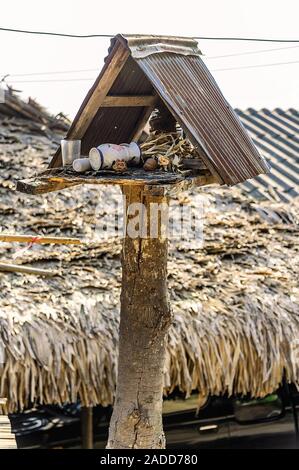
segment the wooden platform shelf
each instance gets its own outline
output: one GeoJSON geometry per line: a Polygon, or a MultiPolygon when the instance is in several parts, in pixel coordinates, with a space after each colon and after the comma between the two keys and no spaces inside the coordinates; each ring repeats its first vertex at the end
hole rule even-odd
{"type": "Polygon", "coordinates": [[[189,189],[194,186],[203,186],[218,182],[216,178],[207,170],[203,170],[195,174],[186,174],[167,172],[158,170],[151,172],[147,172],[140,168],[129,169],[124,173],[117,173],[111,170],[90,171],[83,174],[75,173],[72,169],[60,168],[51,168],[40,174],[28,179],[18,181],[16,189],[21,192],[34,195],[56,191],[83,184],[122,185],[132,185],[145,186],[148,191],[162,191],[162,187],[165,194],[166,191],[189,189]]]}

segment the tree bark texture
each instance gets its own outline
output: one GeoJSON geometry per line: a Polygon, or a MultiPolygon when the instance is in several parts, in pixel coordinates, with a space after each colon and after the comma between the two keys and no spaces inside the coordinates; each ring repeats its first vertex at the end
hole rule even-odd
{"type": "MultiPolygon", "coordinates": [[[[163,379],[165,356],[165,337],[171,322],[171,314],[168,300],[167,285],[167,238],[138,237],[134,239],[128,236],[127,229],[123,243],[122,267],[121,316],[120,320],[118,376],[115,403],[110,425],[109,438],[107,448],[125,449],[130,448],[157,449],[165,448],[165,440],[162,423],[162,409],[163,379]]],[[[142,222],[143,226],[149,220],[149,212],[151,203],[167,202],[161,198],[145,195],[142,188],[131,186],[124,190],[126,198],[127,208],[133,203],[142,203],[144,208],[142,222]]],[[[130,216],[126,211],[126,224],[130,223],[130,216]]]]}

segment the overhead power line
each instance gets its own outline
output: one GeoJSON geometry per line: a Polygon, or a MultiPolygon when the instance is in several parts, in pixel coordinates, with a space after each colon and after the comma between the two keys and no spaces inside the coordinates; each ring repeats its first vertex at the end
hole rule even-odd
{"type": "MultiPolygon", "coordinates": [[[[0,31],[19,33],[27,34],[42,35],[61,37],[74,38],[81,38],[79,39],[88,38],[110,38],[114,36],[109,34],[89,34],[83,35],[62,33],[39,31],[26,30],[20,29],[6,28],[0,27],[0,31]]],[[[194,36],[194,39],[206,40],[231,41],[239,41],[262,42],[290,43],[299,43],[299,39],[291,39],[269,38],[245,37],[220,37],[198,36],[194,36]]]]}
{"type": "MultiPolygon", "coordinates": [[[[94,80],[94,77],[85,77],[81,78],[67,78],[32,80],[9,80],[9,83],[13,84],[36,83],[62,82],[70,82],[89,81],[94,80]]],[[[234,67],[223,68],[217,69],[211,69],[212,72],[217,72],[233,70],[238,70],[254,68],[270,67],[275,66],[295,64],[299,63],[299,60],[295,60],[297,61],[280,62],[264,64],[255,64],[246,66],[234,67]]],[[[99,71],[96,69],[91,69],[94,71],[99,71]]],[[[65,73],[68,71],[62,72],[62,71],[58,73],[65,73]]],[[[85,70],[80,70],[81,73],[85,70]]]]}
{"type": "Polygon", "coordinates": [[[259,42],[263,42],[282,43],[299,43],[299,39],[293,39],[263,38],[242,37],[205,37],[201,36],[203,37],[193,37],[194,39],[207,40],[231,41],[238,41],[259,42]]]}
{"type": "Polygon", "coordinates": [[[56,36],[60,37],[77,38],[110,38],[114,36],[115,35],[99,34],[95,34],[81,35],[62,33],[51,32],[39,31],[35,31],[18,29],[6,28],[0,27],[0,31],[12,32],[19,33],[28,34],[39,35],[56,36]]]}
{"type": "MultiPolygon", "coordinates": [[[[33,76],[54,75],[76,73],[92,72],[96,72],[100,69],[93,69],[75,69],[69,70],[47,71],[38,72],[22,73],[16,73],[8,74],[0,73],[0,77],[3,76],[6,78],[9,77],[11,78],[16,77],[28,77],[33,76]]],[[[214,56],[209,56],[203,55],[204,59],[209,59],[228,58],[238,56],[248,55],[276,51],[292,49],[299,47],[299,46],[291,46],[276,48],[256,50],[257,51],[250,51],[238,53],[229,54],[214,56]]],[[[263,66],[267,66],[264,63],[263,66]]],[[[278,65],[282,63],[277,63],[278,65]]],[[[253,66],[248,66],[251,67],[253,66]]]]}
{"type": "MultiPolygon", "coordinates": [[[[54,71],[38,72],[22,73],[12,74],[7,74],[6,77],[20,77],[33,76],[48,75],[65,74],[72,73],[91,72],[95,72],[99,70],[100,69],[78,69],[74,70],[54,71]]],[[[1,77],[1,73],[0,75],[1,77]]]]}
{"type": "MultiPolygon", "coordinates": [[[[6,77],[21,77],[45,75],[52,75],[61,74],[76,73],[93,72],[97,72],[99,69],[74,69],[72,70],[46,71],[38,72],[23,73],[19,73],[7,74],[6,77]]],[[[204,55],[203,57],[206,59],[210,59],[227,58],[231,57],[247,55],[277,51],[298,48],[299,44],[298,46],[292,46],[277,48],[265,49],[254,51],[250,51],[238,53],[221,55],[215,56],[208,56],[204,55]]],[[[0,73],[0,78],[5,73],[0,73]]]]}
{"type": "Polygon", "coordinates": [[[16,84],[23,83],[21,84],[28,83],[39,83],[58,82],[70,82],[85,81],[89,81],[94,80],[94,77],[91,77],[87,78],[78,78],[52,79],[31,80],[12,80],[8,83],[15,84],[16,84]]]}
{"type": "Polygon", "coordinates": [[[237,53],[227,54],[223,55],[211,56],[203,56],[206,58],[210,59],[227,58],[239,56],[249,55],[263,53],[271,52],[297,48],[299,47],[299,45],[297,46],[291,46],[276,48],[266,49],[262,49],[254,51],[249,51],[237,53]]]}
{"type": "Polygon", "coordinates": [[[286,65],[299,63],[299,60],[295,60],[297,61],[280,62],[264,64],[258,64],[236,67],[232,67],[217,69],[213,69],[212,71],[216,72],[221,71],[236,70],[247,69],[256,68],[269,67],[282,65],[286,65]]]}

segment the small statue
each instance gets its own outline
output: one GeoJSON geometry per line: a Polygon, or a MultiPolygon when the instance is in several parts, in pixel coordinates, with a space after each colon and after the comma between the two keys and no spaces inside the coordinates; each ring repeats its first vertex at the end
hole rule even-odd
{"type": "Polygon", "coordinates": [[[127,171],[127,165],[125,161],[121,160],[116,160],[113,165],[112,168],[114,171],[121,173],[127,171]]]}

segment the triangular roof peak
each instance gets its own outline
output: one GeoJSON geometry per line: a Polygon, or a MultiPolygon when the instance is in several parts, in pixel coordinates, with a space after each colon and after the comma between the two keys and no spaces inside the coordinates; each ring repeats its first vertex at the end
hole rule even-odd
{"type": "Polygon", "coordinates": [[[129,48],[132,56],[136,59],[140,59],[155,53],[169,52],[184,55],[201,55],[201,52],[198,48],[198,44],[195,39],[188,37],[167,36],[149,35],[125,35],[119,34],[112,39],[112,44],[116,41],[120,41],[129,48]]]}
{"type": "MultiPolygon", "coordinates": [[[[117,35],[112,40],[103,68],[82,104],[66,137],[82,139],[82,152],[87,154],[91,147],[107,142],[120,143],[138,139],[153,110],[163,101],[171,113],[184,130],[188,137],[197,148],[209,169],[221,183],[233,185],[269,171],[269,167],[254,145],[233,109],[225,99],[214,79],[200,56],[197,41],[191,38],[185,38],[166,36],[138,35],[117,35]]],[[[59,148],[49,166],[61,166],[61,154],[59,148]]]]}

